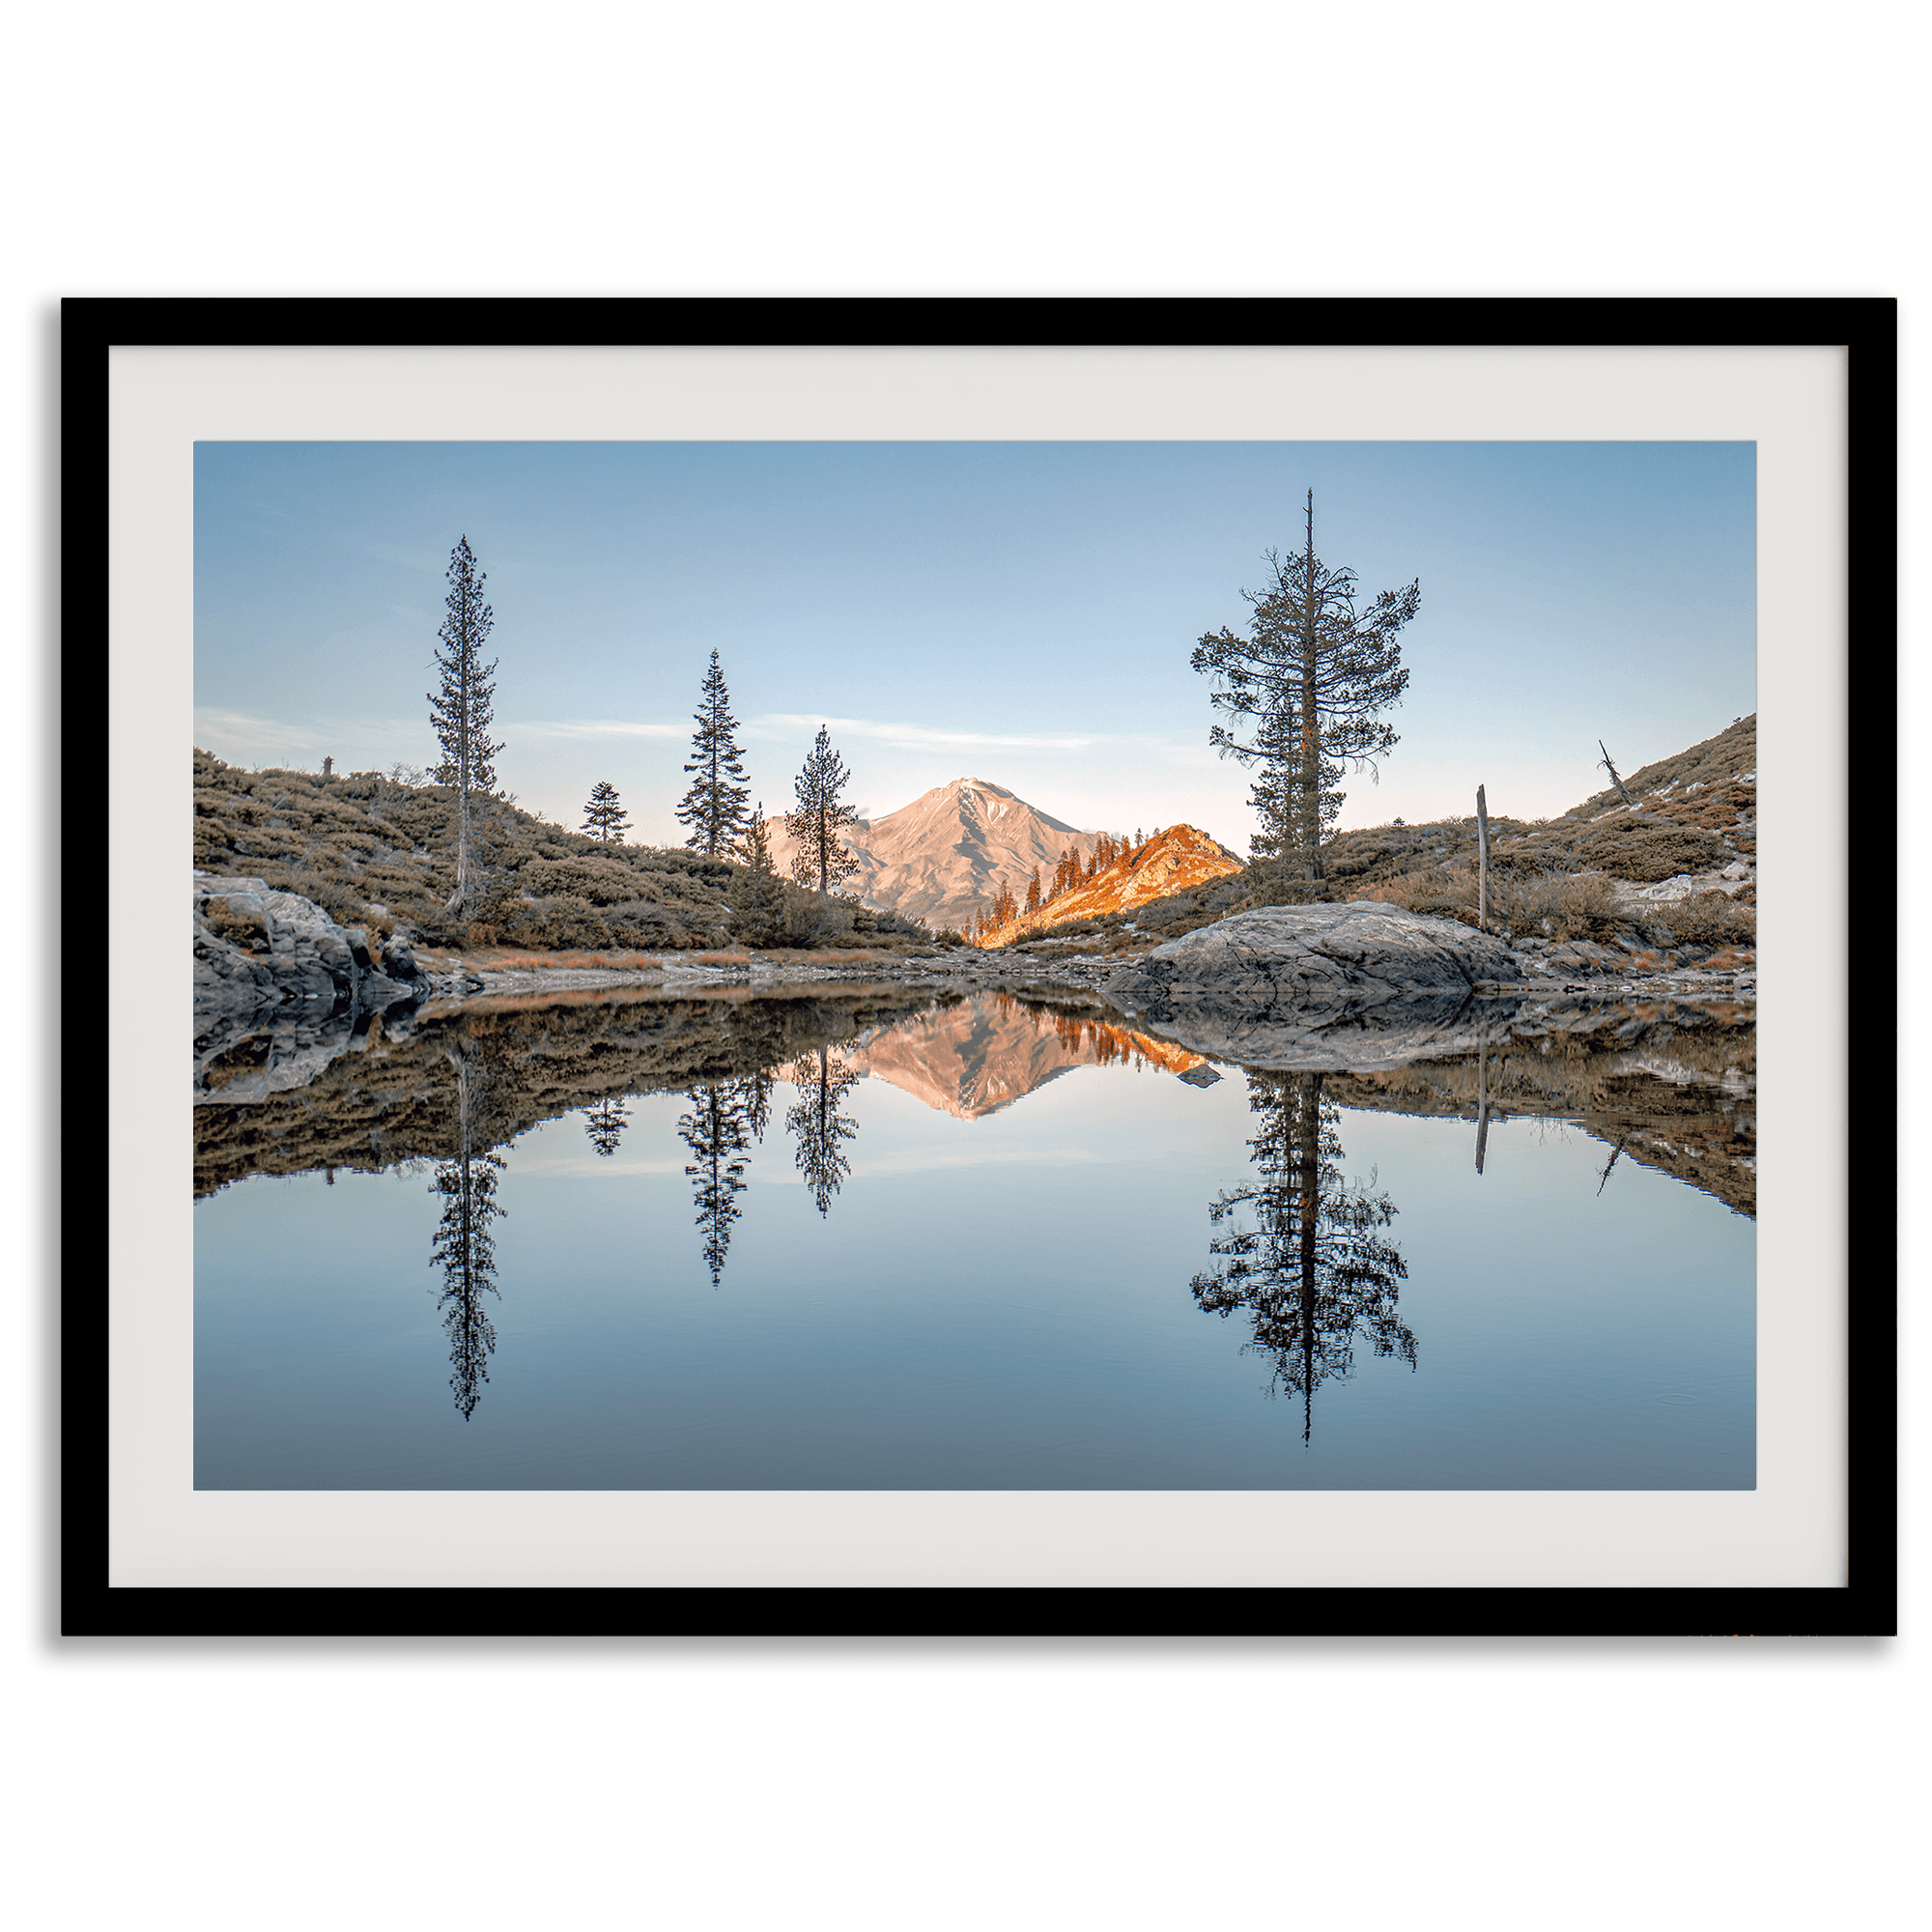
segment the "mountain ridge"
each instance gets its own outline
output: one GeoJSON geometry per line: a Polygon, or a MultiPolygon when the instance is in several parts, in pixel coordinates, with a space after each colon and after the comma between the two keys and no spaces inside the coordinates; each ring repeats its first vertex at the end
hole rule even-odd
{"type": "MultiPolygon", "coordinates": [[[[1026,802],[1005,786],[969,775],[933,788],[894,812],[857,823],[842,840],[860,863],[860,874],[846,887],[862,903],[941,927],[962,928],[976,913],[990,906],[1002,883],[1022,892],[1034,867],[1048,875],[1069,847],[1086,859],[1096,850],[1101,834],[1078,829],[1026,802]]],[[[787,871],[798,846],[778,816],[771,821],[773,862],[781,872],[787,871]]]]}

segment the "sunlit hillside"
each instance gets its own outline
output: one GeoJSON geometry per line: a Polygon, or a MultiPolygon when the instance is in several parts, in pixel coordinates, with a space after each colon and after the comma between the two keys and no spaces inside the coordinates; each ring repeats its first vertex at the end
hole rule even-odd
{"type": "Polygon", "coordinates": [[[1187,824],[1179,824],[1159,832],[1033,912],[1024,911],[978,935],[980,946],[1003,946],[1068,922],[1100,919],[1124,913],[1242,870],[1242,861],[1209,836],[1187,824]]]}

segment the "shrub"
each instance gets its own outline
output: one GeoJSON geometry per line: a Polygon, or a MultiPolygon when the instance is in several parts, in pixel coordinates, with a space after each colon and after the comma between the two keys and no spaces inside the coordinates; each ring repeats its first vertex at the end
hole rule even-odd
{"type": "Polygon", "coordinates": [[[1716,891],[1695,895],[1658,909],[1657,917],[1667,923],[1678,944],[1755,946],[1755,920],[1753,911],[1735,902],[1728,895],[1716,891]]]}
{"type": "Polygon", "coordinates": [[[1651,825],[1622,817],[1594,828],[1579,840],[1579,853],[1588,867],[1632,883],[1656,883],[1681,874],[1719,869],[1732,855],[1715,835],[1696,827],[1651,825]]]}
{"type": "Polygon", "coordinates": [[[539,898],[558,895],[579,899],[596,907],[636,899],[641,879],[630,866],[612,860],[577,857],[558,859],[538,858],[521,867],[516,877],[523,892],[539,898]]]}

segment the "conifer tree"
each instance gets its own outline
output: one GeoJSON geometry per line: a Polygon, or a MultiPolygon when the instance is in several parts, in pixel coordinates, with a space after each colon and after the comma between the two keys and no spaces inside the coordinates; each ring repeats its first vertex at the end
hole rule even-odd
{"type": "Polygon", "coordinates": [[[619,793],[607,781],[600,781],[595,784],[590,798],[584,808],[584,819],[582,831],[606,842],[623,842],[625,827],[630,815],[621,808],[619,793]]]}
{"type": "Polygon", "coordinates": [[[486,574],[478,571],[466,535],[453,550],[447,572],[446,617],[438,634],[440,645],[435,661],[440,675],[439,693],[429,694],[433,724],[443,755],[430,776],[457,791],[457,879],[446,909],[460,915],[471,910],[478,889],[472,842],[472,798],[494,791],[497,780],[492,761],[503,745],[489,738],[497,660],[483,664],[480,651],[494,625],[494,613],[481,595],[486,574]]]}
{"type": "Polygon", "coordinates": [[[1037,911],[1041,903],[1041,882],[1039,867],[1036,865],[1032,869],[1026,902],[1026,911],[1030,914],[1037,911]]]}
{"type": "Polygon", "coordinates": [[[814,747],[795,783],[798,810],[785,815],[785,832],[799,843],[792,862],[792,879],[809,889],[815,883],[822,901],[828,897],[830,889],[860,871],[859,862],[840,840],[840,832],[858,822],[856,814],[838,797],[852,778],[838,754],[830,747],[828,726],[821,725],[814,747]]]}
{"type": "Polygon", "coordinates": [[[685,845],[713,858],[723,855],[744,825],[750,789],[734,736],[738,723],[729,710],[728,694],[717,651],[713,651],[694,720],[693,757],[682,769],[696,776],[674,815],[693,830],[685,845]]]}
{"type": "Polygon", "coordinates": [[[1210,701],[1236,727],[1214,723],[1209,743],[1218,753],[1261,768],[1254,800],[1264,816],[1264,835],[1278,848],[1284,884],[1295,879],[1312,898],[1323,874],[1321,840],[1340,810],[1345,770],[1376,770],[1376,760],[1398,743],[1397,733],[1376,715],[1400,701],[1408,681],[1397,635],[1419,609],[1419,583],[1378,594],[1366,611],[1357,611],[1355,573],[1325,568],[1313,549],[1313,490],[1307,494],[1305,547],[1287,561],[1275,550],[1265,554],[1273,578],[1264,591],[1241,593],[1255,609],[1248,639],[1227,630],[1203,636],[1192,654],[1193,668],[1216,679],[1210,701]]]}
{"type": "Polygon", "coordinates": [[[758,803],[729,855],[738,862],[725,895],[735,917],[734,938],[742,945],[772,945],[784,935],[784,887],[776,872],[771,857],[768,825],[758,803]]]}

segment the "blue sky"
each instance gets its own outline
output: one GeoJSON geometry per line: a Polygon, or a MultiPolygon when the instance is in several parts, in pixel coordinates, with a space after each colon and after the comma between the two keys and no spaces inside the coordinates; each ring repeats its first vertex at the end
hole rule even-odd
{"type": "Polygon", "coordinates": [[[822,721],[854,775],[853,804],[874,816],[970,772],[1082,828],[1148,829],[1186,819],[1243,851],[1254,825],[1244,771],[1208,752],[1208,681],[1188,667],[1202,632],[1244,625],[1265,550],[1298,543],[1303,491],[1315,489],[1317,554],[1358,572],[1363,599],[1420,579],[1421,613],[1403,635],[1411,680],[1380,781],[1350,780],[1343,825],[1469,812],[1480,781],[1492,812],[1553,815],[1600,787],[1599,736],[1627,771],[1709,736],[1755,707],[1754,447],[1747,443],[199,443],[195,470],[195,742],[233,762],[346,770],[432,761],[427,695],[450,549],[466,533],[490,580],[500,782],[526,807],[574,826],[596,781],[616,784],[641,840],[682,842],[674,818],[699,685],[713,648],[721,654],[755,795],[778,813],[822,721]]]}

